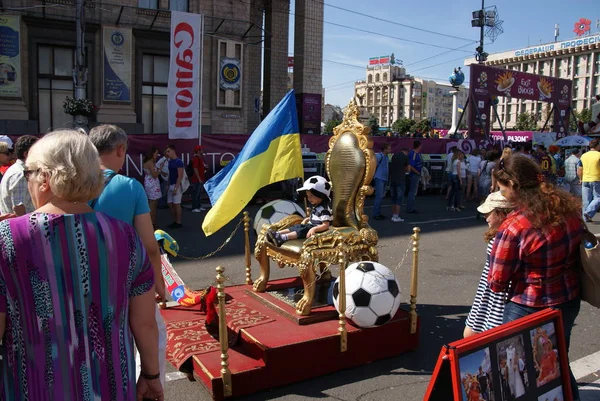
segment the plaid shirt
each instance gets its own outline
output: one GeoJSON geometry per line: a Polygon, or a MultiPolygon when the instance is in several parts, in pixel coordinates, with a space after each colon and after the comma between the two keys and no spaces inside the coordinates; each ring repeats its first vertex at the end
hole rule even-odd
{"type": "Polygon", "coordinates": [[[491,290],[495,292],[507,291],[513,302],[532,307],[545,307],[561,304],[573,299],[579,295],[579,278],[577,266],[579,258],[579,248],[583,231],[581,219],[578,215],[567,217],[559,226],[548,226],[541,229],[534,228],[528,218],[516,210],[510,214],[499,229],[490,257],[490,269],[488,280],[491,290]]]}

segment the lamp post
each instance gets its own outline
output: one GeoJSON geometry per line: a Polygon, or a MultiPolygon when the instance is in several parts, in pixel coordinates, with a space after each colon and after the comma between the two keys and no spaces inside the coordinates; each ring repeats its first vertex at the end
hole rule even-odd
{"type": "Polygon", "coordinates": [[[476,27],[480,28],[480,40],[479,45],[476,49],[476,60],[482,65],[487,59],[488,53],[484,52],[484,27],[494,27],[496,24],[496,13],[493,11],[485,11],[485,0],[482,0],[482,4],[481,9],[472,12],[472,22],[471,20],[472,27],[476,27]]]}

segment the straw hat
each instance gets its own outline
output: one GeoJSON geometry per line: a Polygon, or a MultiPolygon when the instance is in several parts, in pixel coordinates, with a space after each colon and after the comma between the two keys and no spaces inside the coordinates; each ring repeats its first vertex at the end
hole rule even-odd
{"type": "Polygon", "coordinates": [[[486,199],[484,203],[480,205],[477,209],[481,214],[487,214],[491,212],[496,209],[513,209],[514,205],[510,202],[498,191],[490,194],[486,199]]]}

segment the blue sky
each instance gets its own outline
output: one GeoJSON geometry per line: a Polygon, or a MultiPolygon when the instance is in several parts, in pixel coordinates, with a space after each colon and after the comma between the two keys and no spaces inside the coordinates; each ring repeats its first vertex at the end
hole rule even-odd
{"type": "MultiPolygon", "coordinates": [[[[324,45],[324,59],[359,66],[351,67],[323,61],[323,85],[326,89],[325,102],[345,107],[353,94],[352,81],[365,78],[365,69],[369,58],[394,53],[396,58],[403,61],[409,74],[445,82],[455,66],[462,66],[465,58],[471,57],[477,44],[464,40],[437,35],[379,21],[325,6],[324,45]],[[332,25],[327,22],[350,26],[374,32],[448,48],[444,49],[356,31],[332,25]],[[469,52],[457,50],[448,51],[462,46],[469,52]]],[[[554,26],[557,22],[560,26],[559,41],[577,37],[573,31],[574,23],[583,17],[592,21],[592,33],[597,33],[596,21],[600,16],[600,4],[598,0],[495,0],[486,0],[486,7],[496,5],[503,24],[504,33],[492,44],[485,44],[485,50],[490,54],[542,43],[552,42],[554,38],[554,26]]],[[[407,25],[475,41],[479,40],[479,29],[470,27],[471,11],[481,8],[481,0],[456,1],[428,0],[415,1],[399,0],[324,0],[326,4],[344,8],[407,25]]],[[[290,33],[290,51],[293,52],[293,16],[291,16],[290,33]]],[[[464,72],[468,82],[468,71],[464,72]]]]}

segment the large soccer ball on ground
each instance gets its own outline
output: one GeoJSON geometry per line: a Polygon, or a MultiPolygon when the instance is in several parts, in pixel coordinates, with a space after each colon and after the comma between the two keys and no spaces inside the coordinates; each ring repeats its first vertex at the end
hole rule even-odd
{"type": "MultiPolygon", "coordinates": [[[[345,316],[358,326],[364,328],[383,325],[394,317],[400,305],[400,289],[399,284],[394,275],[388,268],[379,263],[366,261],[352,264],[345,269],[345,287],[346,305],[345,316]]],[[[339,291],[339,276],[333,286],[333,300],[335,308],[340,312],[339,305],[339,299],[341,295],[339,291]]]]}
{"type": "Polygon", "coordinates": [[[257,233],[259,232],[264,224],[273,224],[290,215],[295,214],[304,218],[305,214],[304,210],[294,202],[286,200],[274,200],[262,206],[257,213],[254,220],[254,228],[257,233]]]}

